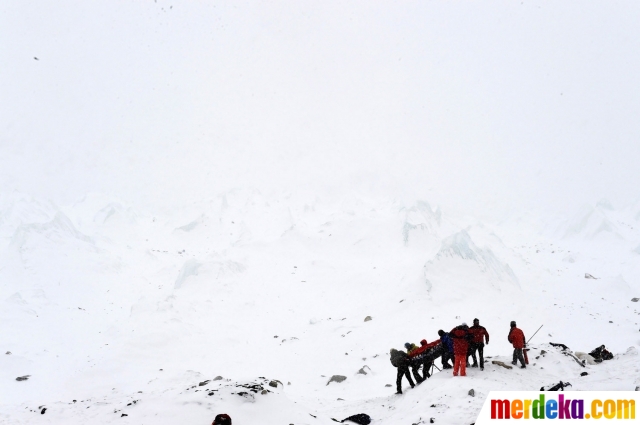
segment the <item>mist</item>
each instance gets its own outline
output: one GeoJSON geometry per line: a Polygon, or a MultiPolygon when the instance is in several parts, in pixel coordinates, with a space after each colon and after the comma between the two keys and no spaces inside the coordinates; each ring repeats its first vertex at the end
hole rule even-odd
{"type": "Polygon", "coordinates": [[[640,7],[634,2],[316,2],[175,2],[162,0],[138,2],[22,1],[3,4],[0,19],[0,190],[25,192],[65,205],[95,191],[141,207],[172,209],[236,188],[336,199],[358,197],[422,200],[469,212],[492,215],[515,209],[560,213],[606,198],[618,208],[638,199],[640,111],[640,7]]]}

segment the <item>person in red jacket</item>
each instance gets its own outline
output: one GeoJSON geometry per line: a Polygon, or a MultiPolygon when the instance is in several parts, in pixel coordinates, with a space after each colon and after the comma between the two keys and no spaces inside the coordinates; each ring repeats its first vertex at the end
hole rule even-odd
{"type": "Polygon", "coordinates": [[[485,338],[487,346],[489,343],[489,335],[485,328],[479,324],[479,319],[475,318],[473,322],[473,326],[469,328],[469,332],[472,336],[469,353],[472,357],[473,361],[472,367],[478,367],[478,361],[476,357],[476,352],[477,350],[480,361],[480,369],[484,371],[484,363],[483,350],[485,343],[485,338]]]}
{"type": "Polygon", "coordinates": [[[466,376],[466,361],[469,344],[469,340],[471,336],[469,333],[469,329],[466,323],[462,323],[462,325],[455,327],[450,333],[451,338],[453,339],[454,349],[454,362],[453,375],[456,376],[466,376]]]}
{"type": "Polygon", "coordinates": [[[523,349],[525,346],[525,342],[526,340],[522,330],[516,327],[516,322],[512,320],[510,324],[511,328],[508,337],[508,341],[512,344],[514,348],[512,365],[516,365],[518,360],[520,360],[521,366],[522,369],[526,368],[525,362],[523,354],[523,349]]]}

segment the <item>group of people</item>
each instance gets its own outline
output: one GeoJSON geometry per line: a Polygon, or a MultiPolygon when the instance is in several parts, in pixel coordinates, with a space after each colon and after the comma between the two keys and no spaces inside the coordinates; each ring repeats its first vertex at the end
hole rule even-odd
{"type": "MultiPolygon", "coordinates": [[[[476,317],[471,328],[465,322],[454,328],[448,333],[442,330],[438,331],[439,338],[430,343],[423,339],[420,347],[410,343],[405,344],[406,351],[391,349],[391,364],[397,368],[397,394],[402,394],[402,379],[405,375],[412,388],[416,385],[412,379],[410,369],[418,385],[430,377],[430,373],[434,360],[441,356],[443,369],[453,369],[453,376],[466,376],[466,367],[478,367],[484,371],[484,346],[489,344],[489,334],[476,317]],[[472,358],[473,363],[469,365],[469,357],[472,358]],[[418,372],[422,367],[422,375],[418,372]],[[452,360],[453,366],[448,362],[452,360]]],[[[508,337],[514,348],[512,364],[516,365],[517,361],[521,361],[521,368],[527,368],[524,356],[525,340],[524,334],[516,325],[513,320],[510,324],[511,328],[508,337]]]]}

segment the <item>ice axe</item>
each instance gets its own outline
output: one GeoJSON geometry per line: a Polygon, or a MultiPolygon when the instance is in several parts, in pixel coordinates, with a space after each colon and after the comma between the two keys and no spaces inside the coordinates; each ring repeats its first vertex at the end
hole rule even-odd
{"type": "MultiPolygon", "coordinates": [[[[529,364],[528,356],[527,351],[528,353],[528,348],[524,348],[523,351],[525,362],[525,364],[529,364]]],[[[526,341],[525,346],[526,347],[531,340],[539,331],[543,326],[542,324],[535,333],[526,341]]]]}

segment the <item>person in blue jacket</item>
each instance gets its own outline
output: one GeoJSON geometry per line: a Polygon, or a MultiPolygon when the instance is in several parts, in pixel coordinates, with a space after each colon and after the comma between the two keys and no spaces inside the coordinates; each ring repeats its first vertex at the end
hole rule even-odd
{"type": "Polygon", "coordinates": [[[451,369],[453,366],[449,364],[449,360],[453,360],[453,341],[448,333],[444,332],[443,330],[439,330],[438,334],[440,337],[440,341],[444,348],[442,356],[442,365],[443,369],[451,369]]]}

